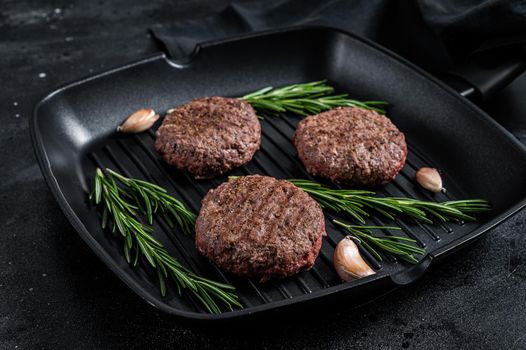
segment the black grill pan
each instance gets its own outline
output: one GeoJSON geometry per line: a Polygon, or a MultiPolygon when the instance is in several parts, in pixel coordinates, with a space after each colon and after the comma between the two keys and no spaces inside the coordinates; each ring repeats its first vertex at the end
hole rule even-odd
{"type": "MultiPolygon", "coordinates": [[[[186,319],[216,321],[251,316],[293,307],[304,308],[317,302],[328,303],[343,295],[348,301],[359,295],[371,295],[416,281],[432,262],[466,245],[526,205],[526,151],[523,145],[475,106],[429,75],[383,48],[350,34],[327,28],[298,28],[289,30],[259,34],[199,46],[193,56],[175,62],[160,54],[77,82],[52,92],[37,105],[30,125],[38,161],[52,192],[65,214],[82,238],[116,275],[141,297],[159,309],[186,319]],[[389,116],[406,135],[409,147],[407,164],[394,182],[376,190],[383,195],[412,197],[431,200],[441,200],[480,197],[492,201],[495,210],[476,223],[453,223],[430,225],[401,220],[396,222],[406,235],[416,239],[428,252],[417,265],[409,265],[386,254],[382,262],[363,252],[378,274],[353,282],[341,283],[332,269],[331,259],[335,245],[345,235],[327,220],[328,237],[324,240],[320,255],[312,269],[289,279],[261,284],[254,280],[238,278],[223,273],[197,254],[191,238],[172,232],[161,221],[154,233],[178,259],[198,274],[235,284],[245,309],[214,315],[207,314],[194,301],[171,292],[164,298],[160,296],[156,277],[146,266],[130,267],[123,258],[121,241],[100,229],[100,218],[87,199],[96,167],[109,167],[127,175],[159,183],[197,213],[204,193],[226,180],[226,176],[207,181],[196,181],[186,174],[163,164],[153,148],[154,131],[128,136],[116,136],[114,130],[123,118],[139,108],[148,107],[163,111],[196,97],[219,95],[238,96],[269,85],[275,86],[326,79],[343,92],[348,92],[354,99],[383,100],[390,102],[389,116]],[[436,167],[444,171],[447,194],[430,195],[416,187],[412,179],[416,170],[423,165],[436,167]]],[[[268,117],[262,121],[262,147],[251,162],[226,175],[265,174],[279,178],[310,178],[297,158],[290,139],[300,117],[284,115],[279,117],[268,117]]],[[[374,217],[371,224],[390,224],[374,217]]]]}

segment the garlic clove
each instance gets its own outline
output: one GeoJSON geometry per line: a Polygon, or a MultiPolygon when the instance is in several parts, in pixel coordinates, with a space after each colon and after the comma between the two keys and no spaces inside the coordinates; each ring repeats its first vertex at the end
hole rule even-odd
{"type": "Polygon", "coordinates": [[[442,180],[438,170],[434,168],[422,167],[416,173],[415,178],[418,184],[424,188],[430,191],[435,192],[446,192],[445,188],[443,188],[442,184],[442,180]]]}
{"type": "Polygon", "coordinates": [[[359,252],[359,249],[350,236],[347,236],[340,241],[336,246],[333,258],[333,264],[338,275],[345,281],[350,281],[371,275],[376,273],[363,259],[359,252]]]}
{"type": "Polygon", "coordinates": [[[149,129],[159,118],[159,115],[155,113],[154,109],[139,109],[130,115],[117,129],[118,132],[127,133],[139,133],[149,129]]]}

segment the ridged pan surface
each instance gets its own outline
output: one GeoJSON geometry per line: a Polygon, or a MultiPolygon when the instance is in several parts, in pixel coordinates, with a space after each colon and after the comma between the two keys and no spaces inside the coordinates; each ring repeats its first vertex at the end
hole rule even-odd
{"type": "MultiPolygon", "coordinates": [[[[526,151],[522,145],[481,111],[423,72],[385,50],[354,36],[327,28],[303,28],[236,39],[202,46],[186,62],[174,62],[160,55],[74,83],[52,93],[37,106],[31,126],[37,157],[50,188],[67,217],[83,239],[117,276],[145,300],[166,312],[194,320],[225,320],[293,307],[307,308],[309,303],[333,301],[340,297],[367,296],[416,280],[433,261],[465,245],[525,205],[526,151]],[[390,103],[388,115],[406,136],[409,147],[408,162],[393,182],[375,190],[381,195],[409,197],[437,201],[478,197],[490,200],[495,210],[475,223],[422,224],[409,220],[396,220],[402,234],[415,239],[428,253],[414,266],[385,254],[381,262],[361,251],[378,274],[352,282],[342,284],[332,267],[332,257],[335,245],[345,234],[331,224],[332,213],[326,212],[327,236],[313,268],[288,279],[271,281],[261,284],[255,279],[238,278],[222,272],[197,253],[192,238],[171,230],[161,221],[156,224],[154,234],[182,264],[199,274],[235,285],[244,309],[215,315],[208,314],[194,301],[172,291],[165,297],[160,296],[156,275],[145,264],[131,268],[124,259],[121,240],[100,228],[100,216],[87,199],[96,167],[108,167],[128,176],[144,179],[160,184],[197,214],[206,192],[225,181],[228,175],[264,174],[278,178],[310,178],[298,158],[291,141],[300,116],[284,115],[262,119],[262,146],[251,162],[223,176],[210,180],[198,180],[163,163],[153,147],[157,125],[151,131],[136,135],[115,135],[115,127],[128,115],[139,108],[148,107],[163,111],[197,97],[217,95],[235,97],[270,85],[275,86],[326,79],[340,91],[362,100],[384,100],[390,103]],[[418,188],[413,179],[416,170],[423,166],[437,167],[443,171],[448,193],[433,195],[418,188]]],[[[393,223],[374,216],[369,223],[384,225],[393,223]]]]}

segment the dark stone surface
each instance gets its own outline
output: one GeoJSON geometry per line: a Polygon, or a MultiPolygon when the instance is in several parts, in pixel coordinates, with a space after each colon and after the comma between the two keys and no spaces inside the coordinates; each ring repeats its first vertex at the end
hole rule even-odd
{"type": "MultiPolygon", "coordinates": [[[[320,316],[316,322],[299,319],[285,323],[277,323],[269,330],[264,323],[241,331],[228,326],[208,331],[191,326],[157,311],[129,291],[91,252],[68,223],[49,192],[34,158],[28,130],[28,122],[34,105],[45,92],[69,81],[146,56],[158,49],[145,30],[151,25],[190,16],[199,16],[216,11],[224,6],[224,1],[179,1],[175,4],[157,0],[144,2],[122,0],[108,5],[101,1],[53,1],[46,4],[35,1],[3,1],[0,7],[0,122],[0,223],[3,231],[0,246],[0,349],[75,348],[249,348],[290,349],[317,348],[503,348],[526,349],[526,212],[522,212],[487,234],[480,241],[430,270],[419,282],[356,309],[341,308],[320,316]]],[[[518,136],[525,135],[524,88],[526,79],[524,75],[512,87],[502,92],[488,109],[504,125],[514,128],[518,136]]]]}

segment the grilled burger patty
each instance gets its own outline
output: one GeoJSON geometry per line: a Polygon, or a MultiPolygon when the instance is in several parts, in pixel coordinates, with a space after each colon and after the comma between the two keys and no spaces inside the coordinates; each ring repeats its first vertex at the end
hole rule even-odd
{"type": "Polygon", "coordinates": [[[326,235],[323,213],[318,203],[302,190],[286,181],[264,176],[255,175],[241,177],[227,182],[208,192],[202,201],[202,206],[196,224],[196,246],[199,252],[224,270],[240,276],[259,277],[263,282],[272,277],[283,278],[297,273],[301,270],[312,267],[322,245],[322,236],[326,235]]]}
{"type": "Polygon", "coordinates": [[[250,161],[260,146],[261,128],[255,112],[250,104],[240,99],[236,99],[220,97],[208,97],[195,99],[170,111],[157,131],[157,137],[155,143],[155,148],[167,163],[188,171],[198,178],[211,178],[250,161]]]}
{"type": "Polygon", "coordinates": [[[327,178],[335,182],[356,185],[379,185],[393,180],[404,165],[407,153],[407,147],[404,136],[388,118],[370,110],[352,107],[339,107],[305,118],[299,123],[293,139],[299,157],[310,174],[327,178]]]}

